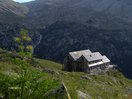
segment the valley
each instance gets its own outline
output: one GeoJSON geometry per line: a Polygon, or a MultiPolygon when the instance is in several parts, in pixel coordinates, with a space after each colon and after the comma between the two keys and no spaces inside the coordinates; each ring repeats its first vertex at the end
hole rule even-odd
{"type": "Polygon", "coordinates": [[[57,0],[51,1],[53,0],[38,0],[22,4],[14,2],[11,0],[0,0],[0,38],[1,42],[0,43],[0,47],[10,50],[15,49],[15,46],[13,42],[13,37],[18,35],[20,28],[28,28],[33,41],[32,44],[34,47],[34,54],[39,58],[53,60],[62,63],[67,53],[70,51],[86,49],[90,49],[93,51],[99,51],[103,54],[107,55],[111,59],[113,63],[119,65],[119,66],[126,77],[132,78],[132,67],[131,69],[132,63],[131,61],[132,57],[132,33],[131,26],[132,28],[131,15],[130,10],[132,5],[130,0],[125,0],[127,1],[121,0],[99,0],[101,1],[93,0],[60,0],[62,1],[57,0]]]}

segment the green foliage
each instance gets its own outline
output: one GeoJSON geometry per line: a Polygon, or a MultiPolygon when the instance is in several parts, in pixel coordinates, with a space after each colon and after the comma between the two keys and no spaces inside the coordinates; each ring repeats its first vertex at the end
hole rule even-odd
{"type": "Polygon", "coordinates": [[[44,80],[44,76],[46,76],[46,75],[39,72],[30,70],[25,70],[27,71],[24,71],[16,77],[5,75],[1,73],[0,76],[0,84],[1,88],[0,89],[0,93],[2,93],[3,94],[5,98],[14,99],[18,98],[21,99],[43,99],[44,95],[47,91],[52,89],[53,88],[54,88],[59,85],[58,81],[54,80],[49,80],[51,79],[47,80],[48,79],[44,80]]]}
{"type": "Polygon", "coordinates": [[[29,66],[31,66],[29,62],[25,60],[21,60],[20,58],[13,58],[15,59],[11,59],[12,63],[16,65],[21,67],[21,68],[26,70],[29,66]]]}
{"type": "Polygon", "coordinates": [[[0,60],[0,97],[2,97],[5,99],[58,99],[59,96],[60,98],[60,94],[57,92],[52,95],[48,95],[47,97],[46,93],[51,91],[57,88],[60,88],[61,84],[60,80],[58,78],[54,78],[53,75],[51,75],[47,73],[40,71],[41,70],[37,67],[33,67],[29,60],[24,60],[19,57],[15,57],[13,56],[17,54],[15,54],[11,52],[8,52],[4,53],[0,53],[0,58],[3,58],[7,60],[0,60]]]}
{"type": "Polygon", "coordinates": [[[30,43],[32,40],[28,35],[28,30],[24,29],[21,29],[20,32],[20,37],[15,37],[14,40],[18,45],[19,52],[20,56],[25,57],[32,57],[32,53],[33,47],[30,43]]]}
{"type": "Polygon", "coordinates": [[[3,51],[2,47],[1,49],[0,47],[0,51],[3,51]]]}
{"type": "Polygon", "coordinates": [[[15,42],[19,43],[21,40],[20,38],[16,37],[14,38],[15,42]]]}

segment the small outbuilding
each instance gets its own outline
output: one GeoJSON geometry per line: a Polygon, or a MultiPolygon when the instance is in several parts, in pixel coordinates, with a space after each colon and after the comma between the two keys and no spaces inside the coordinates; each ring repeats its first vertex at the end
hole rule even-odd
{"type": "Polygon", "coordinates": [[[69,52],[69,53],[64,60],[64,70],[69,71],[74,71],[85,72],[89,73],[94,70],[97,70],[102,69],[102,70],[108,67],[109,67],[110,63],[110,61],[106,56],[102,56],[99,52],[92,52],[88,49],[89,50],[84,50],[72,52],[69,52]]]}

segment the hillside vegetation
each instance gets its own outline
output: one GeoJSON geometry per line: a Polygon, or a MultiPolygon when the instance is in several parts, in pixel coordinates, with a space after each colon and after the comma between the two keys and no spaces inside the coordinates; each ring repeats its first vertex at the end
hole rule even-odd
{"type": "Polygon", "coordinates": [[[107,72],[106,74],[95,75],[91,75],[91,76],[85,73],[75,72],[67,72],[62,70],[62,65],[57,63],[46,60],[36,59],[21,60],[17,55],[10,52],[4,51],[0,51],[0,87],[1,85],[0,92],[0,97],[3,99],[8,99],[6,98],[13,99],[63,99],[67,99],[69,93],[69,99],[121,99],[131,99],[132,97],[132,81],[126,78],[119,72],[115,70],[107,72]]]}
{"type": "Polygon", "coordinates": [[[49,99],[58,99],[60,96],[63,99],[65,92],[63,92],[63,87],[59,79],[54,77],[52,74],[44,72],[43,71],[38,68],[40,67],[33,67],[38,65],[34,62],[30,60],[24,61],[26,60],[22,60],[18,57],[17,59],[14,53],[13,55],[11,52],[5,52],[5,51],[0,53],[0,98],[3,99],[49,99]],[[32,65],[35,64],[37,65],[32,65]],[[61,90],[62,88],[62,92],[61,90]],[[56,91],[57,89],[57,93],[56,91]]]}

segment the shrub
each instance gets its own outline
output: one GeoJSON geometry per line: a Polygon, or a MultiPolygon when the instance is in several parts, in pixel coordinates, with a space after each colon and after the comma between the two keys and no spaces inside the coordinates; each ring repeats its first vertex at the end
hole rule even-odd
{"type": "Polygon", "coordinates": [[[19,76],[9,76],[2,73],[0,73],[0,84],[1,88],[0,89],[0,93],[4,95],[4,98],[15,99],[43,99],[44,95],[47,91],[52,89],[58,86],[59,86],[59,82],[56,80],[47,79],[43,78],[47,75],[46,74],[42,74],[41,72],[33,70],[23,70],[22,73],[19,74],[19,76]]]}
{"type": "Polygon", "coordinates": [[[29,36],[28,34],[28,30],[24,29],[21,29],[20,32],[20,37],[15,37],[14,40],[16,42],[19,54],[21,56],[24,58],[27,57],[32,57],[33,46],[30,44],[32,40],[29,36]]]}

